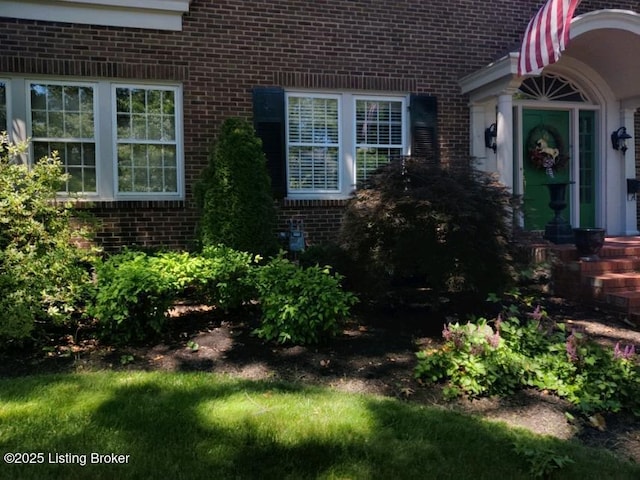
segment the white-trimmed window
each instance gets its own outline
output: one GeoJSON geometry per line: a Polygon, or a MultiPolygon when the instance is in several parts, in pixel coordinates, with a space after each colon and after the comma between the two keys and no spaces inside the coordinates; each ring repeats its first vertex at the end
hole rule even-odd
{"type": "Polygon", "coordinates": [[[118,193],[124,195],[156,192],[163,194],[174,194],[178,192],[178,156],[176,109],[176,88],[167,88],[114,85],[116,136],[116,157],[118,193]]]}
{"type": "Polygon", "coordinates": [[[286,134],[287,188],[288,196],[295,198],[344,198],[352,192],[355,186],[379,167],[408,152],[408,121],[406,96],[375,96],[350,93],[335,94],[302,92],[286,92],[286,134]]]}
{"type": "Polygon", "coordinates": [[[356,182],[362,182],[375,170],[404,154],[405,147],[404,120],[405,104],[404,99],[355,99],[356,108],[356,182]]]}
{"type": "Polygon", "coordinates": [[[292,94],[288,96],[287,108],[288,138],[287,156],[288,160],[288,183],[290,192],[315,192],[319,193],[340,192],[340,117],[339,113],[340,101],[339,97],[326,95],[305,96],[292,94]]]}
{"type": "Polygon", "coordinates": [[[184,194],[184,178],[182,132],[182,88],[178,85],[156,84],[132,84],[101,80],[89,81],[12,78],[0,83],[0,123],[5,115],[7,122],[26,125],[26,136],[31,138],[30,160],[35,161],[57,150],[69,179],[62,194],[72,194],[92,200],[181,200],[184,194]],[[6,106],[1,103],[5,92],[6,106]],[[6,94],[7,88],[11,88],[11,95],[6,94]]]}
{"type": "Polygon", "coordinates": [[[97,188],[95,107],[94,96],[95,87],[91,84],[50,82],[31,82],[29,86],[29,100],[31,123],[31,132],[34,160],[48,156],[52,151],[57,151],[69,176],[65,189],[65,193],[97,194],[97,188]]]}

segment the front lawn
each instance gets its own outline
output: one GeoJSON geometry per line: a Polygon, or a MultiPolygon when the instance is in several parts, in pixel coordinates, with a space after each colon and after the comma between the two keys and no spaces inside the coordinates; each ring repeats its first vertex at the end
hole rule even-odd
{"type": "Polygon", "coordinates": [[[640,479],[639,467],[618,461],[608,453],[549,438],[438,408],[420,406],[380,397],[341,393],[326,388],[297,386],[290,384],[236,380],[207,373],[94,372],[90,373],[43,375],[0,380],[0,450],[3,454],[32,453],[16,457],[33,463],[6,465],[7,456],[0,470],[0,478],[25,479],[63,478],[68,479],[158,478],[185,479],[284,479],[325,478],[370,479],[528,479],[535,470],[530,461],[550,461],[561,457],[572,459],[550,478],[575,479],[640,479]],[[113,463],[91,464],[100,454],[113,463]]]}

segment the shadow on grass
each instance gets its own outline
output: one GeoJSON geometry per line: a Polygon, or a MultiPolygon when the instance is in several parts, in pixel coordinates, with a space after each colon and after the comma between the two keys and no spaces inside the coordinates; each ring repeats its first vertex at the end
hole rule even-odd
{"type": "Polygon", "coordinates": [[[559,440],[543,438],[437,408],[419,407],[383,398],[340,394],[324,389],[265,382],[232,381],[206,374],[92,374],[31,377],[18,384],[9,380],[0,381],[0,449],[4,452],[56,452],[62,454],[116,453],[130,456],[127,464],[58,464],[2,466],[0,478],[63,478],[67,479],[156,478],[276,479],[337,478],[364,479],[414,478],[457,479],[530,478],[528,463],[514,453],[513,442],[518,439],[538,450],[550,448],[572,457],[576,463],[565,468],[557,479],[594,478],[634,479],[640,474],[638,468],[613,461],[609,456],[559,440]]]}

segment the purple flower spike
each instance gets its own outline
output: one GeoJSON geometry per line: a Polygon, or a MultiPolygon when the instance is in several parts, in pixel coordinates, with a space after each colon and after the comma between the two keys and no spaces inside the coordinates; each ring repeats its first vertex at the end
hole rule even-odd
{"type": "Polygon", "coordinates": [[[577,344],[578,340],[573,331],[567,339],[566,344],[566,352],[568,357],[570,361],[575,363],[579,360],[577,344]]]}
{"type": "Polygon", "coordinates": [[[614,358],[619,359],[623,359],[628,360],[634,357],[636,353],[634,344],[628,345],[621,349],[620,342],[617,342],[614,348],[614,358]]]}
{"type": "Polygon", "coordinates": [[[543,318],[544,314],[540,305],[537,305],[533,312],[529,314],[534,320],[539,321],[543,318]]]}

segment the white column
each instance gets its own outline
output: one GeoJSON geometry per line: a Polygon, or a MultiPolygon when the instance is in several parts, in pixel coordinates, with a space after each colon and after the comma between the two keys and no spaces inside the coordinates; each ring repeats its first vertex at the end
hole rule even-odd
{"type": "Polygon", "coordinates": [[[501,94],[498,98],[497,127],[497,169],[500,181],[505,185],[513,192],[514,188],[513,181],[514,181],[513,148],[513,110],[512,95],[510,94],[501,94]]]}
{"type": "MultiPolygon", "coordinates": [[[[624,155],[624,166],[623,171],[625,176],[622,180],[623,189],[623,193],[625,197],[624,208],[624,230],[626,235],[639,235],[637,223],[637,201],[629,198],[626,192],[626,179],[631,178],[636,178],[636,164],[635,139],[632,138],[627,141],[628,149],[624,155]]],[[[630,134],[634,132],[634,115],[635,109],[627,109],[622,110],[621,114],[622,125],[626,127],[627,132],[630,134]]]]}
{"type": "Polygon", "coordinates": [[[492,124],[496,122],[495,115],[495,103],[487,103],[479,104],[475,103],[470,105],[470,154],[475,163],[475,165],[479,170],[487,172],[497,172],[496,159],[496,155],[492,149],[486,147],[485,140],[485,130],[492,124]]]}

